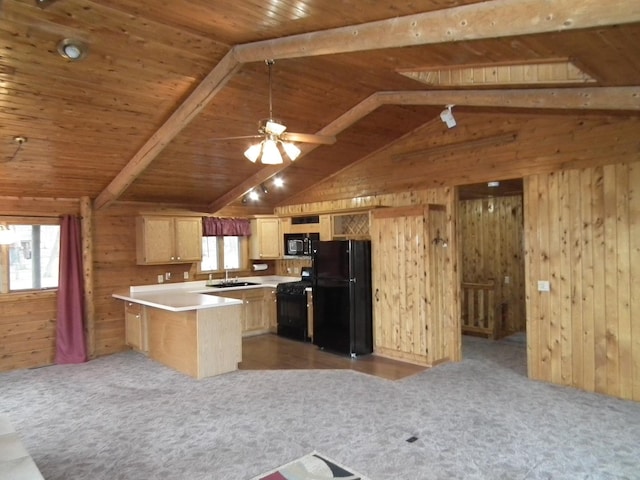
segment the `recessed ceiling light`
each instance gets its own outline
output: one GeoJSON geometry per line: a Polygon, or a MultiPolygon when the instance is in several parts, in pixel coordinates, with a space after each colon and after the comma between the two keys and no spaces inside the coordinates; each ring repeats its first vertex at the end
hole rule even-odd
{"type": "Polygon", "coordinates": [[[259,195],[256,191],[252,190],[253,191],[250,191],[248,195],[249,199],[255,201],[259,200],[259,195]]]}
{"type": "Polygon", "coordinates": [[[499,181],[491,181],[487,183],[487,186],[492,188],[499,187],[500,183],[499,181]]]}
{"type": "Polygon", "coordinates": [[[283,186],[284,184],[284,183],[283,179],[279,177],[275,177],[273,180],[273,184],[274,186],[279,188],[283,186]]]}
{"type": "Polygon", "coordinates": [[[66,38],[59,42],[57,48],[58,52],[62,57],[72,61],[76,61],[80,60],[85,56],[87,51],[87,47],[81,42],[77,40],[66,38]]]}

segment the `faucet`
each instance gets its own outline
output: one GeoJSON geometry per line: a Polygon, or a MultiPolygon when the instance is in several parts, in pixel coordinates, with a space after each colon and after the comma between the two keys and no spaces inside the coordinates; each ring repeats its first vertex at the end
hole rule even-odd
{"type": "Polygon", "coordinates": [[[225,271],[225,283],[228,283],[229,280],[228,275],[228,271],[227,269],[223,270],[225,271]]]}

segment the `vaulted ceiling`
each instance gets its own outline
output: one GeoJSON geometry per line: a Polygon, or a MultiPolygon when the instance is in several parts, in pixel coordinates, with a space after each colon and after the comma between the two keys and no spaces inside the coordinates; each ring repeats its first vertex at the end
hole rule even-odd
{"type": "Polygon", "coordinates": [[[375,0],[219,0],[147,0],[5,0],[0,3],[0,196],[72,198],[90,196],[96,208],[105,208],[116,200],[162,203],[215,212],[229,206],[265,212],[433,120],[448,103],[468,112],[512,109],[623,112],[640,112],[640,4],[635,0],[560,0],[552,2],[540,0],[436,0],[383,2],[375,0]],[[335,134],[334,146],[300,144],[304,154],[295,162],[273,167],[250,163],[242,154],[252,140],[222,138],[257,134],[258,121],[269,116],[267,59],[273,59],[273,114],[293,132],[335,134]],[[257,204],[241,203],[247,190],[268,182],[275,174],[283,177],[285,188],[274,189],[257,204]],[[58,46],[63,39],[78,41],[87,51],[80,61],[71,61],[59,55],[58,46]]]}

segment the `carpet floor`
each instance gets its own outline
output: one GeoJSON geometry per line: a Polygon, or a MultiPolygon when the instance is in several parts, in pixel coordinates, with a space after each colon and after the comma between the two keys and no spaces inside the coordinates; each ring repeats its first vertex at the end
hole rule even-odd
{"type": "Polygon", "coordinates": [[[640,479],[640,404],[526,379],[526,351],[523,343],[464,337],[464,362],[446,364],[396,382],[348,370],[317,370],[241,371],[197,381],[130,351],[81,364],[0,373],[0,413],[6,413],[47,480],[186,479],[246,480],[316,450],[373,480],[488,479],[640,479]]]}

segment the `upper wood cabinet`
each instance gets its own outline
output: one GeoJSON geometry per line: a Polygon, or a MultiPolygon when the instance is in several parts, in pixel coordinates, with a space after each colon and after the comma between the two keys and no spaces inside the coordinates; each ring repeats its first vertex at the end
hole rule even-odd
{"type": "Polygon", "coordinates": [[[251,220],[251,230],[252,234],[250,238],[250,258],[255,260],[276,259],[281,258],[282,254],[281,252],[283,241],[280,224],[280,219],[277,217],[264,217],[251,220]]]}
{"type": "Polygon", "coordinates": [[[332,214],[332,237],[337,240],[348,239],[370,239],[370,216],[369,212],[353,212],[349,213],[332,214]]]}
{"type": "Polygon", "coordinates": [[[191,263],[200,261],[202,257],[202,225],[200,217],[147,216],[137,218],[136,222],[137,236],[137,263],[145,265],[152,264],[191,263]]]}

